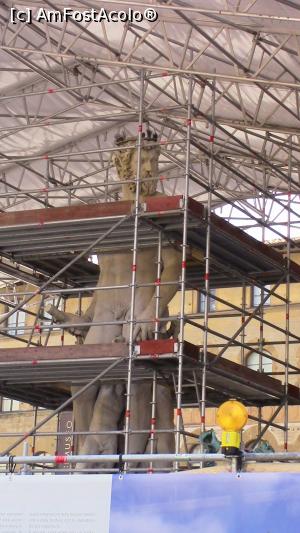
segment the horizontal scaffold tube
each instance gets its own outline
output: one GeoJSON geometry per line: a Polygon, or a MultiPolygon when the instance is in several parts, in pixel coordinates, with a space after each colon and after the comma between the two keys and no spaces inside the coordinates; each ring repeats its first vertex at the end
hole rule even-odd
{"type": "MultiPolygon", "coordinates": [[[[222,462],[236,458],[238,456],[225,456],[224,454],[194,453],[184,453],[182,454],[135,454],[113,455],[75,455],[23,456],[13,456],[8,455],[0,457],[0,464],[4,465],[15,464],[58,464],[63,463],[74,464],[83,463],[116,463],[129,461],[134,463],[147,462],[158,462],[168,461],[177,463],[182,462],[209,462],[213,461],[222,462]]],[[[245,453],[241,455],[242,462],[272,462],[276,461],[285,462],[300,462],[300,452],[279,452],[277,453],[245,453]]]]}
{"type": "Polygon", "coordinates": [[[225,461],[226,459],[225,455],[221,454],[194,454],[191,453],[187,454],[135,454],[113,455],[82,455],[32,456],[8,456],[8,455],[0,457],[0,464],[8,465],[12,462],[15,464],[45,464],[70,463],[103,463],[119,463],[120,459],[124,462],[128,461],[137,463],[144,462],[162,462],[166,461],[175,462],[209,462],[213,460],[216,461],[225,461]]]}

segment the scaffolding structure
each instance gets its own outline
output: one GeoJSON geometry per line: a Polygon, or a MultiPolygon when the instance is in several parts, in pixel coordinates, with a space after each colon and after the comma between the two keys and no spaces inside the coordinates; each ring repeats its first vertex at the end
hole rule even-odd
{"type": "Polygon", "coordinates": [[[300,283],[300,268],[291,257],[297,246],[293,240],[299,228],[299,152],[297,130],[299,119],[299,81],[292,66],[300,44],[294,28],[298,17],[257,14],[253,8],[224,12],[179,5],[157,5],[160,19],[149,27],[127,24],[118,39],[108,27],[100,38],[95,30],[74,21],[60,29],[48,22],[27,26],[7,24],[4,6],[0,19],[5,30],[0,52],[13,59],[13,68],[37,77],[0,96],[4,119],[10,123],[1,127],[0,182],[0,243],[2,286],[0,300],[11,309],[0,320],[0,335],[15,338],[27,348],[0,349],[0,393],[53,411],[24,434],[6,433],[17,440],[0,451],[5,456],[29,437],[54,433],[40,430],[46,422],[71,405],[73,399],[101,380],[126,382],[126,405],[124,427],[111,432],[124,436],[124,457],[130,448],[131,387],[134,380],[152,381],[152,409],[149,427],[139,431],[149,434],[151,454],[147,471],[155,471],[154,444],[156,429],[156,387],[162,381],[174,389],[176,455],[189,452],[186,437],[200,437],[184,429],[183,410],[191,407],[199,409],[199,431],[206,431],[206,410],[233,396],[258,409],[249,417],[257,423],[256,445],[271,426],[284,431],[284,450],[288,452],[289,406],[300,404],[299,388],[288,381],[300,371],[290,355],[290,346],[299,344],[300,338],[291,322],[291,283],[300,283]],[[130,289],[130,318],[109,322],[86,322],[85,327],[126,323],[129,327],[129,344],[86,345],[84,358],[81,345],[65,345],[64,330],[73,326],[61,324],[61,347],[47,346],[57,324],[43,324],[45,300],[55,297],[66,306],[69,298],[75,299],[80,313],[83,299],[96,291],[113,289],[97,285],[99,267],[86,259],[90,255],[115,252],[132,250],[131,284],[117,286],[118,290],[130,289]],[[156,247],[157,279],[144,285],[155,291],[156,305],[153,341],[135,342],[134,329],[141,322],[135,312],[139,250],[156,247]],[[113,137],[121,128],[136,139],[137,162],[134,203],[120,200],[121,182],[115,178],[112,157],[115,151],[113,137]],[[141,200],[141,171],[144,129],[151,128],[157,133],[161,152],[158,190],[161,195],[141,200]],[[181,278],[164,282],[179,288],[178,314],[159,316],[163,247],[174,247],[181,252],[181,278]],[[29,135],[48,131],[51,149],[32,152],[26,143],[17,152],[9,144],[29,135]],[[31,326],[24,326],[21,338],[12,334],[16,327],[7,325],[7,320],[21,309],[33,318],[31,326]],[[268,321],[263,307],[270,297],[279,302],[282,318],[279,325],[268,321]],[[186,310],[187,290],[203,294],[204,310],[198,312],[186,310]],[[243,287],[240,305],[215,293],[213,289],[243,287]],[[238,317],[240,325],[227,335],[214,324],[216,318],[238,317]],[[178,339],[160,339],[159,327],[172,321],[178,322],[178,339]],[[265,329],[276,332],[279,357],[266,353],[265,329]],[[188,30],[183,45],[172,35],[166,19],[172,13],[174,23],[188,30]],[[265,356],[278,366],[282,380],[262,373],[265,356]],[[260,287],[260,302],[251,309],[247,305],[247,287],[260,287]],[[259,353],[259,374],[245,366],[247,352],[259,353]],[[243,59],[238,58],[236,43],[241,32],[249,48],[243,59]],[[81,383],[83,388],[72,397],[59,383],[81,383]],[[247,327],[255,321],[259,330],[256,341],[247,341],[247,327]],[[285,245],[285,257],[264,242],[272,238],[285,245]],[[63,143],[56,141],[59,127],[73,138],[63,143]],[[224,307],[216,316],[209,311],[212,300],[224,307]],[[19,281],[33,285],[35,290],[15,290],[19,281]],[[269,419],[263,419],[263,406],[275,407],[269,419]],[[265,30],[254,31],[250,23],[257,18],[265,30]],[[197,334],[197,346],[189,342],[192,328],[197,334]],[[90,55],[83,54],[79,44],[90,47],[90,55]],[[285,26],[282,31],[273,28],[278,20],[285,26]],[[106,50],[107,57],[97,55],[99,47],[106,50]],[[207,71],[204,67],[210,59],[215,65],[207,71]],[[195,35],[201,40],[202,48],[194,44],[195,35]],[[283,409],[284,423],[276,420],[283,409]],[[18,172],[19,187],[11,173],[18,172]],[[31,45],[30,35],[35,35],[35,46],[31,45]],[[266,36],[273,27],[272,39],[266,36]],[[195,13],[196,23],[188,16],[195,13]],[[247,92],[251,90],[255,106],[247,92]]]}

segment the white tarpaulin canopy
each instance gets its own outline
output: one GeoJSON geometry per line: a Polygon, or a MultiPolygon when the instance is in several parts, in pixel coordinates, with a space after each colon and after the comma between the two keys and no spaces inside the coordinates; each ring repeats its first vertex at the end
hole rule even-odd
{"type": "Polygon", "coordinates": [[[191,149],[194,178],[191,183],[190,194],[201,201],[206,201],[210,150],[211,122],[215,123],[213,182],[213,203],[220,206],[229,201],[242,200],[245,209],[262,211],[261,195],[271,202],[268,217],[270,223],[278,214],[281,205],[271,214],[279,194],[289,190],[296,195],[299,189],[299,148],[300,29],[300,3],[296,0],[268,0],[133,2],[104,1],[100,4],[107,12],[133,9],[142,13],[151,7],[157,11],[157,21],[110,22],[106,21],[79,22],[71,18],[64,22],[36,20],[38,11],[61,14],[66,7],[81,12],[100,9],[98,3],[86,1],[37,2],[33,0],[23,4],[5,1],[0,6],[1,43],[0,56],[0,209],[7,211],[114,199],[119,187],[111,160],[115,134],[123,129],[132,135],[136,134],[142,71],[145,77],[143,107],[143,120],[158,133],[162,146],[160,161],[162,192],[173,194],[182,192],[185,160],[185,126],[189,79],[192,79],[193,128],[191,149]],[[14,24],[10,21],[12,6],[16,12],[30,10],[33,21],[29,24],[19,21],[14,24]],[[247,205],[246,198],[255,198],[252,206],[247,205]]]}

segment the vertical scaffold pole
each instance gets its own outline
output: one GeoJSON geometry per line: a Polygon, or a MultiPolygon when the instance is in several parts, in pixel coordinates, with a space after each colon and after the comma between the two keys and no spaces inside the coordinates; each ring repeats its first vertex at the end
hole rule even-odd
{"type": "Polygon", "coordinates": [[[208,320],[210,297],[209,298],[210,282],[210,252],[211,230],[211,220],[212,198],[213,174],[214,150],[215,120],[215,79],[212,85],[212,101],[211,112],[212,118],[210,128],[209,143],[210,141],[210,153],[208,177],[208,184],[207,217],[206,242],[205,259],[205,272],[204,276],[205,286],[204,317],[203,351],[202,358],[201,407],[201,434],[205,431],[206,391],[206,377],[207,363],[208,341],[208,320]]]}
{"type": "MultiPolygon", "coordinates": [[[[162,260],[162,232],[159,230],[158,235],[157,270],[157,275],[155,285],[155,322],[154,339],[158,341],[159,335],[159,329],[160,325],[159,320],[160,289],[161,280],[162,260]]],[[[151,454],[155,453],[155,443],[156,435],[155,437],[156,421],[156,402],[157,380],[157,372],[154,370],[153,374],[152,387],[151,413],[150,430],[150,452],[151,454]]],[[[151,462],[149,466],[148,472],[151,473],[153,472],[153,462],[151,462]]]]}
{"type": "MultiPolygon", "coordinates": [[[[245,281],[243,281],[242,292],[242,302],[241,306],[242,310],[241,319],[241,324],[243,327],[245,320],[246,300],[246,293],[247,295],[245,281]]],[[[241,344],[242,342],[241,351],[241,356],[240,361],[241,359],[241,365],[245,365],[245,348],[244,343],[245,345],[246,337],[245,329],[244,327],[241,331],[241,344]]]]}
{"type": "Polygon", "coordinates": [[[289,421],[288,412],[289,409],[288,400],[289,372],[289,368],[290,350],[289,352],[290,342],[289,334],[290,326],[290,277],[291,233],[291,210],[290,212],[291,204],[291,186],[292,164],[292,135],[290,139],[289,160],[289,170],[288,174],[289,178],[288,187],[287,212],[287,240],[286,263],[286,284],[285,299],[286,297],[285,312],[286,315],[285,324],[286,333],[285,338],[285,381],[284,386],[285,390],[284,409],[284,450],[288,452],[288,433],[289,429],[288,425],[289,421]]]}
{"type": "Polygon", "coordinates": [[[39,302],[37,306],[36,315],[33,322],[29,337],[27,342],[27,346],[30,346],[35,331],[39,332],[40,333],[41,332],[40,325],[38,324],[40,316],[41,310],[44,306],[44,297],[42,294],[39,302]]]}
{"type": "MultiPolygon", "coordinates": [[[[259,344],[258,344],[260,352],[264,352],[264,315],[265,295],[265,291],[261,288],[260,297],[260,308],[258,313],[262,320],[259,324],[259,344]]],[[[262,242],[265,243],[265,233],[266,211],[266,198],[264,195],[262,198],[262,220],[263,224],[261,229],[262,231],[262,242]]],[[[262,421],[262,406],[258,407],[257,443],[258,445],[261,439],[262,427],[261,419],[262,421]]],[[[264,371],[263,366],[263,357],[261,353],[259,355],[259,367],[258,369],[261,374],[264,371]]],[[[266,169],[264,165],[263,172],[263,187],[265,191],[267,186],[266,175],[266,169]]],[[[255,306],[257,302],[253,302],[253,306],[255,306]]],[[[265,150],[264,155],[266,156],[265,150]]]]}
{"type": "MultiPolygon", "coordinates": [[[[133,245],[131,275],[131,293],[130,310],[129,333],[129,356],[128,365],[127,388],[126,400],[125,421],[125,443],[124,450],[125,454],[129,454],[130,424],[130,414],[132,383],[132,372],[134,353],[134,337],[135,315],[136,278],[137,274],[138,233],[140,194],[141,155],[142,141],[143,119],[144,93],[144,70],[141,68],[140,81],[139,117],[137,141],[136,145],[137,151],[137,172],[135,182],[136,186],[136,190],[134,208],[134,226],[133,245]]],[[[129,465],[125,464],[125,469],[126,471],[129,465]]]]}
{"type": "MultiPolygon", "coordinates": [[[[183,225],[182,248],[181,281],[180,282],[181,294],[180,303],[179,326],[178,360],[177,398],[176,421],[176,430],[175,447],[176,453],[180,453],[180,438],[182,423],[182,411],[181,407],[182,403],[182,384],[183,362],[184,340],[185,312],[185,297],[186,275],[187,241],[188,217],[189,180],[190,172],[190,151],[191,139],[192,117],[192,106],[193,84],[192,78],[189,76],[188,87],[187,109],[186,130],[186,152],[185,175],[185,181],[183,213],[183,225]]],[[[175,464],[175,469],[178,470],[178,463],[175,464]]]]}

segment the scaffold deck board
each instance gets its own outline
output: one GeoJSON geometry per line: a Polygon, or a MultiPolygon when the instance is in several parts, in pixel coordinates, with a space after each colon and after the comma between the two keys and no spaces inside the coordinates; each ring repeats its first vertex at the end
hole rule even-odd
{"type": "MultiPolygon", "coordinates": [[[[133,229],[132,202],[126,201],[32,210],[0,214],[0,255],[50,275],[54,274],[53,267],[59,260],[58,269],[74,257],[74,253],[82,251],[112,227],[115,223],[124,218],[122,224],[108,235],[99,247],[95,246],[94,252],[101,251],[131,250],[133,242],[133,229]]],[[[253,238],[215,214],[211,215],[211,286],[237,286],[241,284],[241,280],[259,282],[266,284],[278,281],[286,270],[285,260],[280,253],[253,238]]],[[[146,198],[139,216],[139,246],[157,246],[157,233],[154,228],[162,229],[165,241],[179,247],[182,240],[183,216],[182,196],[160,196],[146,198]]],[[[205,249],[207,224],[205,206],[190,198],[188,202],[188,280],[199,284],[203,278],[203,256],[205,249]]],[[[300,281],[300,266],[291,261],[290,273],[292,282],[300,281]]],[[[89,274],[89,279],[97,279],[98,271],[96,266],[89,274]]],[[[76,276],[76,262],[70,278],[76,276]]]]}
{"type": "MultiPolygon", "coordinates": [[[[47,408],[55,408],[69,396],[70,383],[84,384],[102,372],[107,371],[102,379],[106,381],[127,381],[128,363],[128,345],[121,343],[110,344],[61,346],[0,349],[0,394],[47,408]],[[106,371],[113,362],[120,361],[113,369],[106,371]]],[[[214,365],[215,354],[208,354],[207,387],[207,397],[208,405],[217,405],[226,399],[233,397],[240,399],[247,405],[261,406],[268,405],[278,405],[284,397],[284,386],[278,380],[245,367],[224,358],[219,359],[214,365]]],[[[161,383],[168,383],[172,385],[177,376],[178,364],[177,343],[172,340],[162,340],[158,341],[143,341],[136,346],[133,368],[133,380],[151,380],[155,369],[161,383]]],[[[185,341],[183,361],[183,406],[197,405],[196,384],[201,393],[201,381],[202,367],[199,355],[199,348],[185,341]]],[[[288,391],[289,404],[300,404],[300,389],[290,384],[288,391]]]]}

